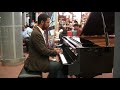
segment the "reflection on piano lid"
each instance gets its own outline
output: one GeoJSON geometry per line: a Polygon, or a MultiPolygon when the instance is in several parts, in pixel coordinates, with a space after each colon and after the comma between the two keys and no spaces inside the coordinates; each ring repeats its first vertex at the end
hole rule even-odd
{"type": "MultiPolygon", "coordinates": [[[[91,12],[86,22],[86,23],[83,28],[82,31],[81,35],[104,35],[103,20],[101,13],[101,12],[95,12],[91,12]]],[[[114,35],[114,12],[102,12],[103,14],[105,23],[106,25],[106,31],[107,31],[109,35],[114,35]]]]}

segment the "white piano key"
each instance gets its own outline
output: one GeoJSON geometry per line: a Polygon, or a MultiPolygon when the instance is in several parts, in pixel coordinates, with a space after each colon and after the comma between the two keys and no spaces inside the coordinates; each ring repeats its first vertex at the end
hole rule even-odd
{"type": "Polygon", "coordinates": [[[60,53],[59,55],[60,55],[61,60],[63,64],[67,64],[67,62],[63,54],[60,53]]]}

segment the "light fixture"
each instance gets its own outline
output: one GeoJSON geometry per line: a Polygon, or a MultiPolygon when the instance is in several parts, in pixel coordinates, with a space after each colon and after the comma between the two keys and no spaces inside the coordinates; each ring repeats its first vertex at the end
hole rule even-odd
{"type": "Polygon", "coordinates": [[[59,15],[62,15],[62,12],[59,12],[59,15]]]}

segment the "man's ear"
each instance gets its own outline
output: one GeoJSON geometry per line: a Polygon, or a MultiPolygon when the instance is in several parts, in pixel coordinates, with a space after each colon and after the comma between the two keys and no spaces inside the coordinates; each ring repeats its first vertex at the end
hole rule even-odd
{"type": "Polygon", "coordinates": [[[41,22],[42,26],[44,23],[43,19],[41,22]]]}

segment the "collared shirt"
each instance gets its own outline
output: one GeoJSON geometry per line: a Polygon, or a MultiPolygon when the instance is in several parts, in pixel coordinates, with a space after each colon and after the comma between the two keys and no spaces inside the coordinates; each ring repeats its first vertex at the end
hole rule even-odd
{"type": "Polygon", "coordinates": [[[42,34],[45,42],[46,43],[45,35],[44,30],[43,30],[38,26],[37,26],[42,34]]]}
{"type": "Polygon", "coordinates": [[[33,30],[29,27],[25,28],[25,30],[23,32],[23,38],[25,38],[30,37],[33,30]]]}

